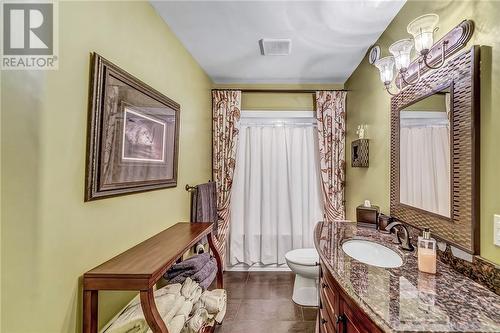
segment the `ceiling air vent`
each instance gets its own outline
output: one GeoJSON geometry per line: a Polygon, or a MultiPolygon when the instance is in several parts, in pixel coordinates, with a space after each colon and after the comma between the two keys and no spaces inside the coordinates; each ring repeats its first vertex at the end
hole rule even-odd
{"type": "Polygon", "coordinates": [[[260,40],[259,41],[260,49],[262,55],[267,56],[285,56],[290,55],[291,51],[291,39],[269,39],[265,38],[260,40]]]}

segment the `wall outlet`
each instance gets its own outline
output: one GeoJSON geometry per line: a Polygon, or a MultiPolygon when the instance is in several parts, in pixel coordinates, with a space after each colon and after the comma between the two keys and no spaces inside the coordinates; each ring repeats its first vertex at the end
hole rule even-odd
{"type": "Polygon", "coordinates": [[[494,243],[496,246],[500,246],[500,215],[496,214],[494,216],[494,234],[493,232],[494,238],[494,243]]]}

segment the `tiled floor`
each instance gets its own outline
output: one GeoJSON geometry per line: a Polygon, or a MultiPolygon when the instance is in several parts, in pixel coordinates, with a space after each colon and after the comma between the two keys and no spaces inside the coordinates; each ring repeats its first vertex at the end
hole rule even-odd
{"type": "Polygon", "coordinates": [[[290,332],[311,333],[315,332],[315,324],[317,309],[298,306],[291,299],[293,288],[294,274],[290,272],[225,272],[224,277],[224,282],[228,295],[228,308],[223,324],[217,328],[216,333],[244,333],[248,332],[257,333],[279,333],[290,332]]]}

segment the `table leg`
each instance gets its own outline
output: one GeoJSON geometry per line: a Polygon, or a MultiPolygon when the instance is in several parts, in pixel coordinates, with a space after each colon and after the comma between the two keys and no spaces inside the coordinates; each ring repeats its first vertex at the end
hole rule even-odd
{"type": "Polygon", "coordinates": [[[83,293],[83,333],[97,333],[98,308],[98,290],[84,290],[83,293]]]}
{"type": "Polygon", "coordinates": [[[141,305],[145,318],[149,326],[153,333],[168,333],[168,330],[159,313],[155,303],[154,296],[154,292],[152,288],[145,291],[140,291],[140,295],[141,305]]]}
{"type": "Polygon", "coordinates": [[[217,264],[217,288],[222,290],[223,286],[223,269],[221,257],[219,252],[216,247],[214,243],[213,236],[212,232],[207,235],[210,250],[211,249],[212,253],[216,260],[217,264]]]}

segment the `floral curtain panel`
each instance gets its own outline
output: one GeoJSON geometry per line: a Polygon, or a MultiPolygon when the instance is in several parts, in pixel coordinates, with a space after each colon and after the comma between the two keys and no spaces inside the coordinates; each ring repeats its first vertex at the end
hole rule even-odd
{"type": "Polygon", "coordinates": [[[238,141],[241,103],[241,91],[229,90],[217,90],[212,92],[213,124],[213,178],[216,183],[218,220],[218,236],[216,240],[216,244],[223,258],[222,262],[225,263],[226,248],[229,232],[230,214],[229,210],[230,204],[231,190],[233,182],[238,141]]]}
{"type": "Polygon", "coordinates": [[[323,197],[325,217],[327,221],[339,220],[345,218],[344,192],[345,178],[345,110],[346,92],[342,91],[316,91],[316,109],[318,133],[319,151],[321,175],[323,197]]]}

